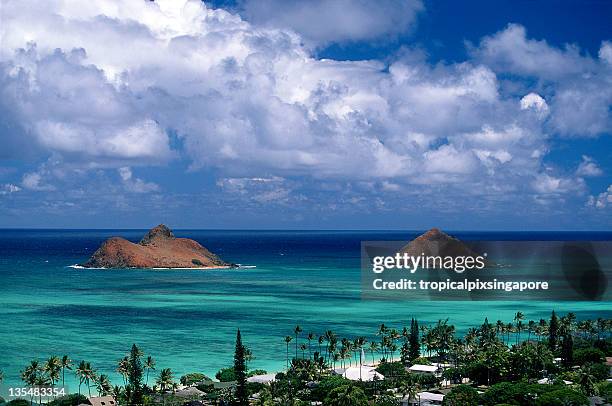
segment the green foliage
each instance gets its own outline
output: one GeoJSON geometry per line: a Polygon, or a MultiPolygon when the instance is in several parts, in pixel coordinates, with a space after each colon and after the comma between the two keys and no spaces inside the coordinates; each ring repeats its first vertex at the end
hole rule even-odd
{"type": "Polygon", "coordinates": [[[412,362],[413,366],[414,364],[425,365],[432,365],[432,364],[427,358],[423,357],[416,357],[412,362]]]}
{"type": "Polygon", "coordinates": [[[536,406],[585,406],[590,404],[587,397],[581,393],[568,388],[564,388],[542,394],[536,401],[536,406]]]}
{"type": "Polygon", "coordinates": [[[257,369],[249,371],[247,376],[249,377],[259,375],[263,375],[267,374],[267,371],[262,369],[257,369]]]}
{"type": "Polygon", "coordinates": [[[382,362],[376,369],[376,371],[383,375],[386,379],[390,379],[402,377],[407,375],[405,367],[401,362],[382,362]]]}
{"type": "Polygon", "coordinates": [[[503,403],[519,405],[533,405],[535,397],[546,391],[563,388],[559,386],[547,385],[529,384],[525,382],[514,383],[508,382],[502,382],[491,386],[481,397],[482,403],[485,405],[496,405],[500,403],[503,403]]]}
{"type": "Polygon", "coordinates": [[[469,386],[465,385],[460,385],[454,388],[444,397],[442,405],[447,406],[478,406],[479,402],[479,396],[477,390],[469,386]]]}
{"type": "Polygon", "coordinates": [[[612,403],[612,382],[603,382],[597,385],[597,390],[600,397],[604,398],[604,400],[608,403],[612,403]]]}
{"type": "Polygon", "coordinates": [[[8,406],[30,406],[30,402],[24,399],[15,399],[10,401],[5,405],[8,406]]]}
{"type": "Polygon", "coordinates": [[[235,400],[234,404],[238,406],[248,406],[248,395],[246,385],[247,384],[246,377],[245,348],[242,343],[240,330],[238,328],[237,332],[234,359],[234,372],[236,379],[235,400]]]}
{"type": "Polygon", "coordinates": [[[575,364],[582,365],[588,363],[600,363],[605,361],[605,356],[604,352],[600,350],[593,347],[589,347],[591,348],[587,348],[579,349],[575,350],[573,355],[575,364]]]}
{"type": "Polygon", "coordinates": [[[411,321],[411,325],[409,339],[409,358],[411,361],[420,358],[420,339],[418,321],[414,317],[411,321]]]}
{"type": "Polygon", "coordinates": [[[323,403],[327,406],[344,406],[348,405],[355,406],[368,406],[368,400],[363,390],[353,385],[346,385],[331,390],[323,403]]]}
{"type": "Polygon", "coordinates": [[[228,368],[223,368],[220,370],[215,374],[215,378],[221,382],[231,382],[236,380],[236,377],[233,366],[228,368]]]}
{"type": "Polygon", "coordinates": [[[130,389],[130,395],[128,399],[129,404],[135,406],[143,405],[143,393],[142,388],[143,368],[141,359],[142,353],[140,349],[134,343],[130,352],[128,366],[129,364],[128,381],[130,389]]]}
{"type": "Polygon", "coordinates": [[[554,352],[557,350],[559,331],[559,321],[553,309],[551,316],[549,324],[549,334],[548,345],[550,350],[554,352]]]}
{"type": "Polygon", "coordinates": [[[323,401],[327,395],[329,393],[336,388],[348,385],[352,382],[351,381],[341,376],[337,375],[333,375],[322,378],[318,385],[313,389],[311,395],[313,399],[319,401],[323,401]]]}
{"type": "Polygon", "coordinates": [[[76,405],[87,403],[87,399],[84,395],[74,394],[69,394],[55,399],[46,404],[48,406],[78,406],[76,405]]]}
{"type": "Polygon", "coordinates": [[[590,364],[590,370],[591,374],[595,377],[596,380],[601,381],[606,379],[610,377],[610,367],[603,363],[598,363],[594,364],[590,364]]]}
{"type": "Polygon", "coordinates": [[[539,343],[529,343],[525,342],[520,345],[513,348],[510,355],[510,375],[514,380],[527,379],[534,379],[540,377],[542,370],[550,370],[554,368],[553,359],[553,354],[547,346],[539,343]]]}
{"type": "Polygon", "coordinates": [[[204,381],[211,381],[211,378],[210,378],[204,374],[196,372],[192,373],[189,373],[184,375],[180,377],[180,383],[183,385],[189,386],[195,383],[198,383],[204,381]]]}
{"type": "Polygon", "coordinates": [[[400,406],[401,404],[400,400],[394,396],[385,394],[380,396],[375,400],[374,405],[375,406],[400,406]]]}

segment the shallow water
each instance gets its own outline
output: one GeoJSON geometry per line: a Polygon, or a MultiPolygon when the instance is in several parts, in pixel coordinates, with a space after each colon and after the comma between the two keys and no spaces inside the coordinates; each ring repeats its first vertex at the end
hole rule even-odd
{"type": "MultiPolygon", "coordinates": [[[[372,240],[408,240],[418,233],[375,232],[217,231],[176,231],[177,235],[195,239],[226,260],[256,267],[249,269],[213,270],[93,270],[69,268],[71,264],[83,262],[108,236],[121,235],[137,242],[145,231],[97,230],[61,231],[21,230],[0,230],[0,370],[4,371],[6,384],[19,384],[19,372],[31,359],[68,354],[75,361],[86,359],[101,373],[111,374],[114,384],[122,381],[115,373],[116,361],[126,353],[134,342],[157,360],[157,369],[169,367],[178,375],[199,370],[210,375],[232,363],[236,328],[241,329],[244,340],[256,357],[249,367],[278,371],[286,364],[284,336],[293,334],[293,327],[298,323],[307,332],[319,333],[332,328],[339,336],[374,335],[380,322],[400,328],[416,316],[422,324],[448,317],[461,331],[481,323],[485,319],[510,321],[516,311],[521,310],[529,320],[548,317],[552,308],[561,312],[572,311],[580,318],[612,317],[612,309],[607,302],[402,302],[362,301],[360,296],[359,241],[372,240]]],[[[549,239],[564,240],[587,239],[612,239],[612,233],[577,234],[573,233],[456,233],[459,238],[500,240],[549,239]]]]}

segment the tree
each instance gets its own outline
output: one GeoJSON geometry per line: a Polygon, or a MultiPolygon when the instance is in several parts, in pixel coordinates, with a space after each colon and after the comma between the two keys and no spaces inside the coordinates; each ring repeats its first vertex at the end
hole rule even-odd
{"type": "Polygon", "coordinates": [[[72,360],[67,356],[69,355],[64,355],[61,360],[62,378],[62,386],[65,386],[65,371],[66,369],[71,370],[73,365],[72,360]]]}
{"type": "Polygon", "coordinates": [[[146,385],[148,385],[149,371],[151,370],[155,370],[156,368],[156,363],[154,359],[150,356],[149,355],[145,361],[144,366],[144,368],[147,370],[146,375],[146,385]]]}
{"type": "Polygon", "coordinates": [[[412,318],[409,339],[409,359],[412,361],[420,357],[420,342],[418,322],[416,319],[412,318]]]}
{"type": "MultiPolygon", "coordinates": [[[[38,377],[41,371],[41,368],[37,360],[32,360],[28,366],[21,372],[21,378],[24,383],[28,386],[35,386],[37,382],[38,377]]],[[[31,405],[33,405],[33,395],[31,395],[30,400],[31,405]]]]}
{"type": "Polygon", "coordinates": [[[363,390],[353,385],[347,385],[345,386],[341,386],[330,391],[324,402],[325,406],[368,406],[368,400],[363,390]]]}
{"type": "Polygon", "coordinates": [[[128,383],[131,393],[131,395],[128,400],[129,405],[137,406],[138,405],[142,405],[143,401],[142,383],[143,371],[142,360],[141,362],[142,352],[134,343],[129,354],[128,363],[129,368],[128,375],[128,383]]]}
{"type": "Polygon", "coordinates": [[[299,334],[303,331],[301,327],[298,325],[296,325],[294,329],[295,339],[295,358],[298,358],[298,338],[299,334]]]}
{"type": "Polygon", "coordinates": [[[234,358],[234,371],[236,378],[235,405],[240,406],[249,406],[247,389],[245,355],[245,348],[242,342],[240,330],[238,328],[236,338],[236,342],[234,358]]]}
{"type": "Polygon", "coordinates": [[[551,351],[555,352],[557,348],[559,328],[559,322],[554,310],[553,309],[549,325],[549,335],[548,344],[551,351]]]}
{"type": "Polygon", "coordinates": [[[99,396],[105,396],[111,394],[113,389],[109,378],[107,374],[101,374],[98,378],[96,382],[96,386],[99,396]]]}
{"type": "Polygon", "coordinates": [[[51,386],[55,386],[55,382],[59,380],[60,374],[62,367],[61,360],[56,356],[52,356],[45,362],[43,366],[43,370],[47,375],[51,383],[51,386]]]}
{"type": "Polygon", "coordinates": [[[290,336],[286,336],[284,339],[284,340],[286,344],[286,368],[289,369],[289,344],[292,340],[293,338],[290,336]]]}
{"type": "Polygon", "coordinates": [[[442,405],[445,406],[478,406],[479,402],[479,395],[476,389],[466,385],[460,385],[455,387],[444,397],[442,405]]]}
{"type": "Polygon", "coordinates": [[[586,396],[581,393],[568,388],[560,389],[542,394],[536,401],[536,406],[578,406],[589,405],[590,403],[586,396]]]}
{"type": "Polygon", "coordinates": [[[160,392],[162,393],[163,402],[165,405],[165,394],[167,390],[173,387],[174,383],[173,378],[173,374],[170,368],[165,368],[160,371],[160,375],[158,377],[156,381],[156,385],[160,388],[160,392]]]}

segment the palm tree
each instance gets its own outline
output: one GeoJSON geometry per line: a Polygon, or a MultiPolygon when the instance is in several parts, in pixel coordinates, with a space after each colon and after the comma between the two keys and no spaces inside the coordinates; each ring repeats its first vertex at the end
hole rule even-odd
{"type": "Polygon", "coordinates": [[[156,363],[154,359],[150,356],[148,356],[144,363],[143,367],[146,369],[146,384],[148,387],[148,383],[149,371],[151,370],[155,370],[156,368],[156,363]]]}
{"type": "Polygon", "coordinates": [[[585,395],[590,396],[594,395],[596,390],[595,389],[595,384],[597,381],[596,377],[592,374],[591,365],[586,365],[579,369],[578,374],[578,383],[585,395]]]}
{"type": "Polygon", "coordinates": [[[524,314],[520,311],[515,314],[514,319],[516,326],[517,336],[516,341],[517,345],[520,340],[521,331],[523,324],[522,325],[522,321],[524,318],[524,314]]]}
{"type": "Polygon", "coordinates": [[[377,342],[375,341],[371,341],[369,344],[369,349],[371,353],[373,365],[374,363],[375,365],[374,352],[378,352],[379,348],[379,346],[377,342]]]}
{"type": "Polygon", "coordinates": [[[165,393],[167,389],[173,388],[175,383],[173,380],[173,374],[170,368],[165,368],[161,370],[161,371],[159,376],[156,381],[156,385],[159,387],[162,394],[164,405],[165,403],[165,393]]]}
{"type": "Polygon", "coordinates": [[[125,356],[125,357],[118,361],[118,365],[116,371],[120,374],[122,375],[124,381],[124,385],[127,385],[127,379],[129,372],[129,360],[127,356],[125,356]]]}
{"type": "Polygon", "coordinates": [[[298,356],[298,338],[299,334],[303,331],[301,327],[298,325],[296,325],[294,329],[295,339],[295,357],[297,360],[298,356]]]}
{"type": "MultiPolygon", "coordinates": [[[[28,386],[35,386],[37,383],[38,377],[41,371],[41,368],[37,360],[32,360],[28,366],[21,372],[21,378],[24,383],[28,386]]],[[[30,396],[31,405],[33,405],[33,395],[30,396]]]]}
{"type": "Polygon", "coordinates": [[[101,374],[96,381],[96,386],[99,396],[104,396],[110,394],[113,390],[113,388],[109,379],[108,375],[105,374],[101,374]]]}
{"type": "Polygon", "coordinates": [[[64,355],[61,360],[62,378],[62,386],[65,386],[65,371],[66,369],[71,370],[73,365],[72,360],[67,356],[69,355],[64,355]]]}
{"type": "Polygon", "coordinates": [[[52,356],[47,360],[43,366],[43,371],[45,371],[50,381],[52,388],[55,384],[55,382],[59,380],[59,377],[62,366],[60,358],[56,356],[52,356]]]}
{"type": "Polygon", "coordinates": [[[284,340],[286,344],[286,365],[287,371],[289,368],[289,343],[294,339],[290,336],[286,336],[284,339],[284,340]]]}
{"type": "Polygon", "coordinates": [[[309,358],[312,358],[311,341],[315,339],[316,337],[314,333],[310,332],[307,336],[308,346],[309,354],[309,358]]]}
{"type": "Polygon", "coordinates": [[[90,363],[82,360],[75,371],[76,374],[79,379],[79,394],[81,394],[81,386],[84,382],[87,386],[89,395],[91,398],[91,391],[90,382],[95,380],[96,375],[92,368],[90,363]]]}
{"type": "Polygon", "coordinates": [[[526,341],[530,341],[530,338],[531,334],[535,331],[535,327],[536,325],[534,321],[529,319],[527,327],[528,333],[528,340],[526,341]]]}
{"type": "MultiPolygon", "coordinates": [[[[48,377],[41,373],[37,375],[34,382],[36,386],[40,388],[49,385],[50,381],[48,377]]],[[[39,389],[39,405],[43,404],[42,403],[42,395],[43,391],[39,389]]]]}

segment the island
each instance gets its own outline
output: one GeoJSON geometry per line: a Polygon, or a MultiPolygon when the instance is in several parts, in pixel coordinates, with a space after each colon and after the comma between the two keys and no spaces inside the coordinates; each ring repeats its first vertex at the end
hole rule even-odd
{"type": "Polygon", "coordinates": [[[224,261],[194,240],[185,238],[176,238],[171,230],[165,224],[161,224],[148,231],[139,243],[134,243],[120,237],[113,237],[105,241],[94,253],[88,261],[80,266],[87,268],[194,268],[203,269],[236,267],[236,265],[224,261]]]}

